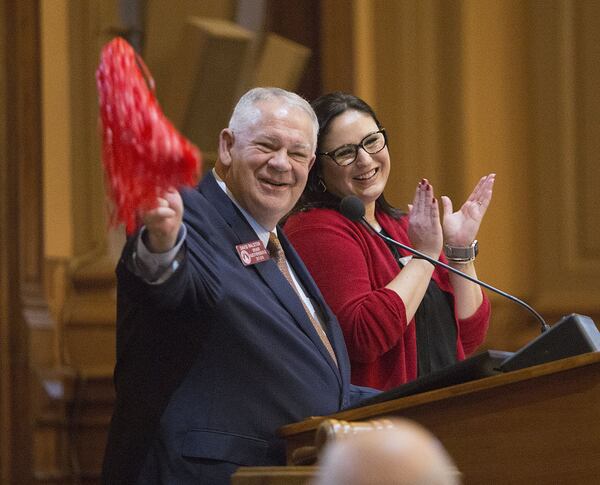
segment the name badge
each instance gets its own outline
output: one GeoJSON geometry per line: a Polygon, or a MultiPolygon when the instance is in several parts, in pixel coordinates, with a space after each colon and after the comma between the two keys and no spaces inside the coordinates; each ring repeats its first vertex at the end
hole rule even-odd
{"type": "Polygon", "coordinates": [[[244,266],[252,265],[270,259],[270,255],[268,251],[260,240],[257,240],[246,243],[237,245],[235,247],[240,259],[244,266]]]}

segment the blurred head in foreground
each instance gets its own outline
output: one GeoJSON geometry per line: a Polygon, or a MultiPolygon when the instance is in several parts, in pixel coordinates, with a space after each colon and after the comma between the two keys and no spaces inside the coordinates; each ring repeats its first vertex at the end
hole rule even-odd
{"type": "Polygon", "coordinates": [[[313,483],[317,485],[456,485],[461,483],[459,473],[451,458],[441,444],[431,433],[421,426],[411,421],[393,419],[394,427],[368,431],[329,443],[325,448],[320,460],[320,473],[313,483]]]}

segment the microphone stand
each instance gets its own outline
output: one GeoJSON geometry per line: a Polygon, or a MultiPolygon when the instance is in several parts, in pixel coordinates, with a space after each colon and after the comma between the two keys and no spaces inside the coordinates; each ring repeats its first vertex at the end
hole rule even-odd
{"type": "Polygon", "coordinates": [[[484,287],[522,306],[532,313],[541,324],[541,332],[543,333],[549,330],[550,327],[539,313],[529,305],[520,299],[471,276],[421,252],[380,233],[372,227],[363,215],[360,219],[360,222],[372,231],[376,235],[382,239],[411,253],[419,258],[427,261],[434,265],[440,266],[476,284],[484,287]]]}

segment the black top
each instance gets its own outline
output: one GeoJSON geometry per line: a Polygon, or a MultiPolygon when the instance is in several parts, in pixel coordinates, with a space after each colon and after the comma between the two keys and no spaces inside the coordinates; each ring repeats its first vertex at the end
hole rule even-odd
{"type": "MultiPolygon", "coordinates": [[[[418,377],[426,375],[453,364],[457,362],[456,353],[456,344],[457,336],[452,297],[440,289],[433,279],[431,279],[424,297],[415,314],[417,350],[418,377]]],[[[387,243],[395,259],[401,268],[404,266],[401,259],[402,258],[395,245],[387,243]]],[[[390,237],[383,228],[381,234],[390,237]]]]}

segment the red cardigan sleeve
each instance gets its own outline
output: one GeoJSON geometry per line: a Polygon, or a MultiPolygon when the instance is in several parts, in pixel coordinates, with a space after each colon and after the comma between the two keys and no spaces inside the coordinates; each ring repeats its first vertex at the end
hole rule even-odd
{"type": "MultiPolygon", "coordinates": [[[[458,319],[459,337],[464,352],[464,356],[468,356],[474,352],[484,340],[488,329],[491,312],[491,305],[486,293],[482,291],[483,300],[480,306],[473,315],[465,319],[458,319]]],[[[460,358],[465,358],[460,356],[460,358]]]]}
{"type": "MultiPolygon", "coordinates": [[[[379,284],[373,281],[377,271],[385,272],[385,268],[378,264],[376,251],[372,251],[372,237],[367,234],[360,225],[351,222],[333,211],[315,210],[308,213],[300,213],[290,218],[285,226],[285,232],[307,266],[329,305],[338,318],[344,334],[349,353],[354,361],[366,363],[374,361],[397,344],[407,326],[405,306],[402,300],[395,292],[384,287],[387,283],[379,284]]],[[[388,283],[393,277],[395,273],[390,273],[388,283]]],[[[384,245],[384,249],[389,255],[389,250],[384,245]]],[[[398,269],[394,261],[396,274],[398,269]]]]}

